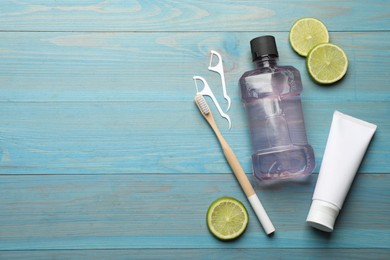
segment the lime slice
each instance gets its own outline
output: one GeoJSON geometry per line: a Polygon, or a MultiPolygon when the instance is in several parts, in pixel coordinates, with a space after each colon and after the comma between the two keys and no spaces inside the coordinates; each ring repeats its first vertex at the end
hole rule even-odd
{"type": "Polygon", "coordinates": [[[244,205],[239,201],[233,198],[229,197],[223,197],[214,201],[209,207],[207,213],[207,224],[210,231],[213,235],[222,240],[230,240],[239,237],[245,230],[247,226],[248,222],[248,214],[246,209],[244,205]]]}
{"type": "Polygon", "coordinates": [[[339,80],[346,74],[348,66],[348,61],[347,57],[345,53],[341,48],[336,45],[328,43],[318,45],[311,50],[307,58],[306,63],[308,71],[311,76],[317,83],[326,84],[330,84],[335,82],[339,80]]]}
{"type": "Polygon", "coordinates": [[[303,56],[307,56],[310,50],[315,46],[321,43],[329,43],[329,34],[327,29],[324,24],[320,21],[316,19],[312,18],[301,18],[294,23],[290,31],[289,36],[289,40],[292,47],[299,55],[303,56]]]}

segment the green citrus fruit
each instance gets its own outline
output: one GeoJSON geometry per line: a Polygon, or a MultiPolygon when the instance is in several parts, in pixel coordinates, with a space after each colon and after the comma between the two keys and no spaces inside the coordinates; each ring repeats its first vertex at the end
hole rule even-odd
{"type": "Polygon", "coordinates": [[[317,19],[313,18],[301,18],[295,22],[291,28],[289,35],[289,41],[292,47],[299,55],[303,56],[307,56],[310,50],[315,46],[321,43],[329,43],[329,35],[328,31],[326,27],[322,22],[317,19]]]}
{"type": "Polygon", "coordinates": [[[339,46],[328,43],[320,44],[316,46],[312,49],[307,57],[306,64],[308,71],[310,75],[317,83],[326,84],[330,84],[335,82],[339,80],[346,74],[348,66],[348,59],[345,53],[339,46]]]}
{"type": "Polygon", "coordinates": [[[246,209],[244,205],[239,201],[233,198],[229,197],[223,197],[214,201],[209,207],[207,213],[207,223],[209,230],[213,235],[222,240],[229,240],[234,239],[240,236],[245,230],[247,226],[248,222],[248,214],[246,209]]]}

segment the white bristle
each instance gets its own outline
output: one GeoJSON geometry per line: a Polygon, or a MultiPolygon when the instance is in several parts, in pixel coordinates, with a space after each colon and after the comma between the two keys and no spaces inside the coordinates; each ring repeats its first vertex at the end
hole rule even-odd
{"type": "Polygon", "coordinates": [[[202,95],[197,95],[196,97],[196,101],[201,111],[204,115],[206,115],[210,113],[210,110],[205,99],[202,95]]]}

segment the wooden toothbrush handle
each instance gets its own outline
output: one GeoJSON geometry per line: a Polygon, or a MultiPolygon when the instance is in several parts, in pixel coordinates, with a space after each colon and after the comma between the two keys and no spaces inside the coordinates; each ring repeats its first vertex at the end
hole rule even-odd
{"type": "Polygon", "coordinates": [[[221,138],[220,140],[222,148],[226,158],[234,173],[243,190],[247,197],[256,215],[261,223],[264,230],[267,235],[271,234],[276,230],[261,203],[251,184],[248,179],[237,158],[231,148],[221,134],[221,138]]]}
{"type": "Polygon", "coordinates": [[[220,142],[225,156],[236,177],[248,199],[255,213],[262,225],[264,230],[267,235],[272,234],[275,230],[275,229],[270,219],[262,205],[259,199],[246,175],[233,151],[226,141],[220,133],[216,133],[218,138],[220,142]]]}
{"type": "Polygon", "coordinates": [[[242,188],[247,197],[249,197],[255,194],[255,192],[246,174],[242,168],[241,165],[233,151],[229,145],[221,135],[222,139],[223,140],[220,140],[223,151],[226,158],[231,168],[242,188]]]}
{"type": "Polygon", "coordinates": [[[218,128],[212,115],[210,113],[205,116],[206,119],[210,125],[218,139],[222,148],[224,154],[232,170],[249,201],[266,234],[268,235],[274,233],[275,229],[270,219],[262,205],[249,180],[247,176],[233,151],[222,135],[218,128]]]}
{"type": "Polygon", "coordinates": [[[249,197],[255,194],[256,194],[246,174],[242,168],[241,165],[233,151],[229,145],[226,141],[216,125],[214,120],[213,119],[209,122],[215,133],[221,145],[224,154],[230,166],[238,181],[247,197],[249,197]]]}

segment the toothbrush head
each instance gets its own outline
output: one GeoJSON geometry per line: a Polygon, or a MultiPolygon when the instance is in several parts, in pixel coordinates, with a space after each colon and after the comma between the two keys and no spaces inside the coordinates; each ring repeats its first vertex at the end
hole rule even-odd
{"type": "Polygon", "coordinates": [[[199,94],[195,96],[195,101],[199,109],[203,115],[208,115],[210,112],[210,110],[206,101],[204,97],[202,97],[204,96],[203,95],[199,95],[199,94]]]}

